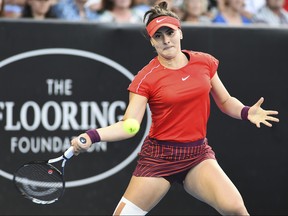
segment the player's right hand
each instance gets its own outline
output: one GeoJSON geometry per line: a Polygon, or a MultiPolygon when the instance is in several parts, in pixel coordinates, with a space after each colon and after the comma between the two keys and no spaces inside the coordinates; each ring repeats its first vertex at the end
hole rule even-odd
{"type": "Polygon", "coordinates": [[[85,133],[83,133],[78,136],[79,137],[74,137],[71,141],[71,146],[73,146],[74,155],[76,155],[76,156],[83,152],[85,152],[89,149],[92,144],[92,143],[89,136],[85,133]]]}

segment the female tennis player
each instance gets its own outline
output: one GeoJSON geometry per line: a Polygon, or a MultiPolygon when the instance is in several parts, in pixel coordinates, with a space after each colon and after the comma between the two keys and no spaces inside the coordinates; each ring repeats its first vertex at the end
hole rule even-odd
{"type": "MultiPolygon", "coordinates": [[[[260,107],[265,99],[261,98],[251,107],[243,105],[237,98],[231,96],[222,83],[217,73],[218,60],[209,54],[181,49],[181,40],[183,36],[179,19],[176,14],[168,10],[166,2],[161,2],[146,12],[144,19],[151,44],[155,49],[157,54],[135,77],[129,86],[129,103],[122,120],[132,118],[136,119],[141,123],[148,102],[152,115],[152,123],[149,133],[142,146],[137,165],[127,188],[115,210],[113,215],[146,215],[165,195],[174,182],[181,183],[189,194],[215,208],[222,215],[249,215],[240,193],[216,161],[215,154],[209,145],[206,135],[207,123],[210,111],[209,93],[210,93],[221,111],[230,116],[237,119],[248,120],[259,128],[261,124],[271,127],[272,123],[280,120],[274,116],[279,112],[272,110],[265,110],[260,107]]],[[[103,141],[109,142],[127,139],[133,136],[123,131],[123,120],[107,127],[88,130],[71,141],[76,155],[88,149],[92,143],[103,141]],[[88,142],[83,145],[79,141],[80,136],[86,138],[88,142]]]]}

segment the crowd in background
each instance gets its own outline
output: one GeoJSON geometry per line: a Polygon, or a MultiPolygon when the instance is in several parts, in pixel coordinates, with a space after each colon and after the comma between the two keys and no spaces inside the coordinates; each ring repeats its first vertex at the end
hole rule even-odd
{"type": "MultiPolygon", "coordinates": [[[[106,22],[127,23],[143,23],[143,14],[152,6],[164,0],[0,0],[0,19],[35,19],[39,20],[48,19],[53,19],[73,21],[106,22]]],[[[288,0],[166,0],[170,8],[178,15],[182,22],[194,24],[203,24],[246,25],[254,24],[288,26],[288,0]]]]}

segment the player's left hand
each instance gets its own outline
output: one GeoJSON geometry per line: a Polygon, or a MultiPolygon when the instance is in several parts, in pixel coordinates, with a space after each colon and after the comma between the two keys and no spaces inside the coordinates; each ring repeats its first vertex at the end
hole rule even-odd
{"type": "Polygon", "coordinates": [[[272,110],[265,110],[261,108],[262,103],[264,102],[264,98],[262,97],[249,109],[248,116],[248,120],[253,123],[259,128],[261,123],[269,127],[272,127],[272,125],[269,121],[275,122],[279,122],[279,119],[275,117],[274,117],[270,115],[277,115],[278,113],[278,111],[272,110]]]}

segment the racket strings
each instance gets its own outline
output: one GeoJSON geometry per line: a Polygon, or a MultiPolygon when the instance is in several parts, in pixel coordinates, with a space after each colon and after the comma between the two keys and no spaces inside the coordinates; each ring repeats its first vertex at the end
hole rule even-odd
{"type": "MultiPolygon", "coordinates": [[[[34,164],[27,164],[19,169],[14,176],[14,181],[16,185],[22,194],[27,197],[38,202],[51,202],[58,199],[63,193],[64,187],[64,183],[63,178],[60,171],[56,168],[50,164],[42,163],[36,163],[34,164]]],[[[45,204],[47,203],[42,203],[45,204]]]]}

